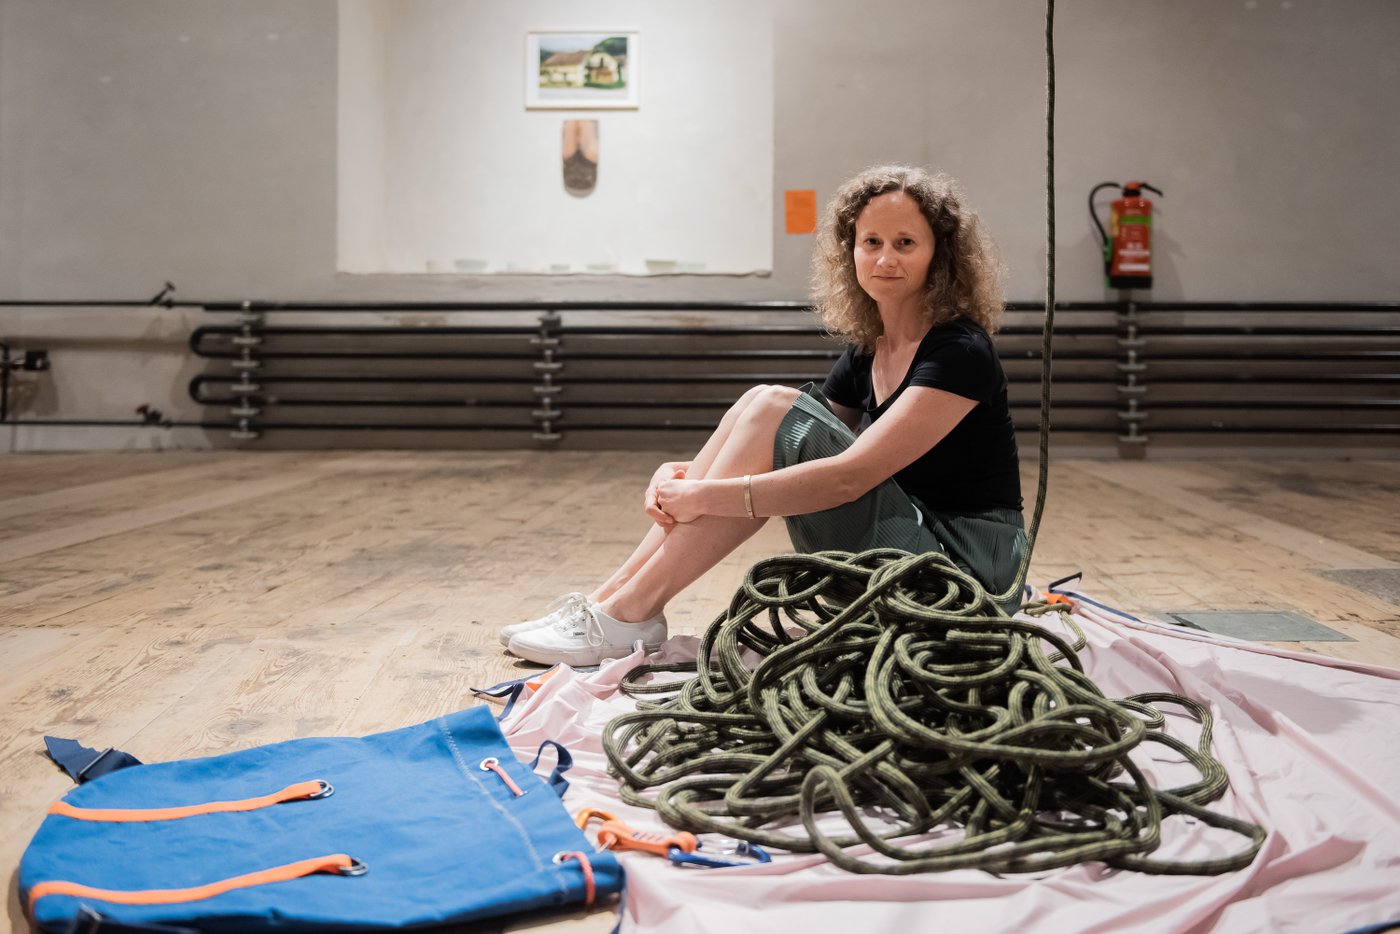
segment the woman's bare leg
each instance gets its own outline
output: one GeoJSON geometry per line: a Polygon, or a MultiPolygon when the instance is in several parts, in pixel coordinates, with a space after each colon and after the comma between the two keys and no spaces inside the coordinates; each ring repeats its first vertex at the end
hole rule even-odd
{"type": "MultiPolygon", "coordinates": [[[[638,621],[650,619],[659,614],[670,599],[709,570],[760,529],[767,520],[763,518],[704,516],[694,521],[664,528],[657,526],[647,537],[662,532],[651,554],[599,602],[605,613],[617,620],[638,621]]],[[[759,388],[735,417],[727,433],[705,467],[705,476],[715,479],[767,472],[773,469],[773,446],[777,429],[798,391],[777,386],[759,388]]]]}
{"type": "MultiPolygon", "coordinates": [[[[709,473],[722,448],[726,445],[736,424],[752,402],[768,387],[760,385],[751,388],[730,407],[713,433],[693,459],[687,474],[688,479],[704,479],[709,473]]],[[[590,600],[600,603],[610,597],[643,567],[665,540],[670,528],[654,523],[630,557],[605,581],[588,596],[590,600]]],[[[771,461],[764,470],[771,469],[771,461]]]]}

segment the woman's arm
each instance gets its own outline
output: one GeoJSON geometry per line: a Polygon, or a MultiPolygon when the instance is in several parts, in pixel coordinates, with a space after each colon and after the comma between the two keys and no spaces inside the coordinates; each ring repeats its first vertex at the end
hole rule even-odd
{"type": "MultiPolygon", "coordinates": [[[[799,464],[751,477],[751,499],[756,516],[790,516],[822,511],[855,500],[917,459],[937,444],[976,406],[976,401],[930,387],[908,387],[886,414],[860,434],[850,448],[835,456],[799,464]]],[[[660,483],[655,494],[658,506],[677,521],[690,521],[703,515],[746,517],[743,477],[699,481],[671,480],[660,483]]]]}
{"type": "Polygon", "coordinates": [[[863,413],[861,409],[848,406],[835,402],[828,398],[826,402],[831,411],[836,415],[839,420],[854,432],[858,430],[863,413]]]}

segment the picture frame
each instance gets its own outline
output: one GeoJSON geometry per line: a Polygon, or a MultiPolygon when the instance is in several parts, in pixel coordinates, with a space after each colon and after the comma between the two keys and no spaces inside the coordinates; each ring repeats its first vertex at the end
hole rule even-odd
{"type": "Polygon", "coordinates": [[[640,106],[639,85],[640,74],[639,33],[635,30],[559,30],[555,31],[529,31],[526,36],[525,73],[527,109],[636,109],[640,106]]]}

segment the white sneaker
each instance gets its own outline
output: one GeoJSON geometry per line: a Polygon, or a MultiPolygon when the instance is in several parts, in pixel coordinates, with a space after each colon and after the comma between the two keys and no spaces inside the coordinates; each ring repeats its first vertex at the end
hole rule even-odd
{"type": "Polygon", "coordinates": [[[563,595],[548,606],[544,617],[502,627],[497,635],[501,644],[508,647],[512,638],[521,633],[550,626],[562,615],[572,614],[574,606],[585,607],[588,603],[588,597],[582,592],[572,592],[563,595]]]}
{"type": "Polygon", "coordinates": [[[634,643],[640,639],[648,652],[657,649],[667,638],[667,624],[664,613],[638,624],[632,624],[612,619],[595,603],[582,603],[564,608],[551,625],[528,630],[514,636],[509,642],[509,651],[522,658],[542,664],[564,663],[576,667],[593,666],[608,658],[617,658],[630,654],[634,643]]]}

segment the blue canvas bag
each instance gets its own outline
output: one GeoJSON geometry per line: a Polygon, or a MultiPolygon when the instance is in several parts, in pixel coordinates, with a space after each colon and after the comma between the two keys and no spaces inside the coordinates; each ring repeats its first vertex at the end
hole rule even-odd
{"type": "Polygon", "coordinates": [[[619,891],[623,875],[612,853],[595,851],[570,818],[553,786],[567,786],[559,775],[570,763],[561,747],[559,766],[548,781],[514,758],[488,708],[476,707],[408,728],[361,738],[305,738],[207,758],[125,767],[75,788],[51,809],[24,854],[20,868],[20,900],[41,931],[94,930],[149,929],[318,931],[407,927],[494,917],[540,907],[582,903],[619,891]]]}

